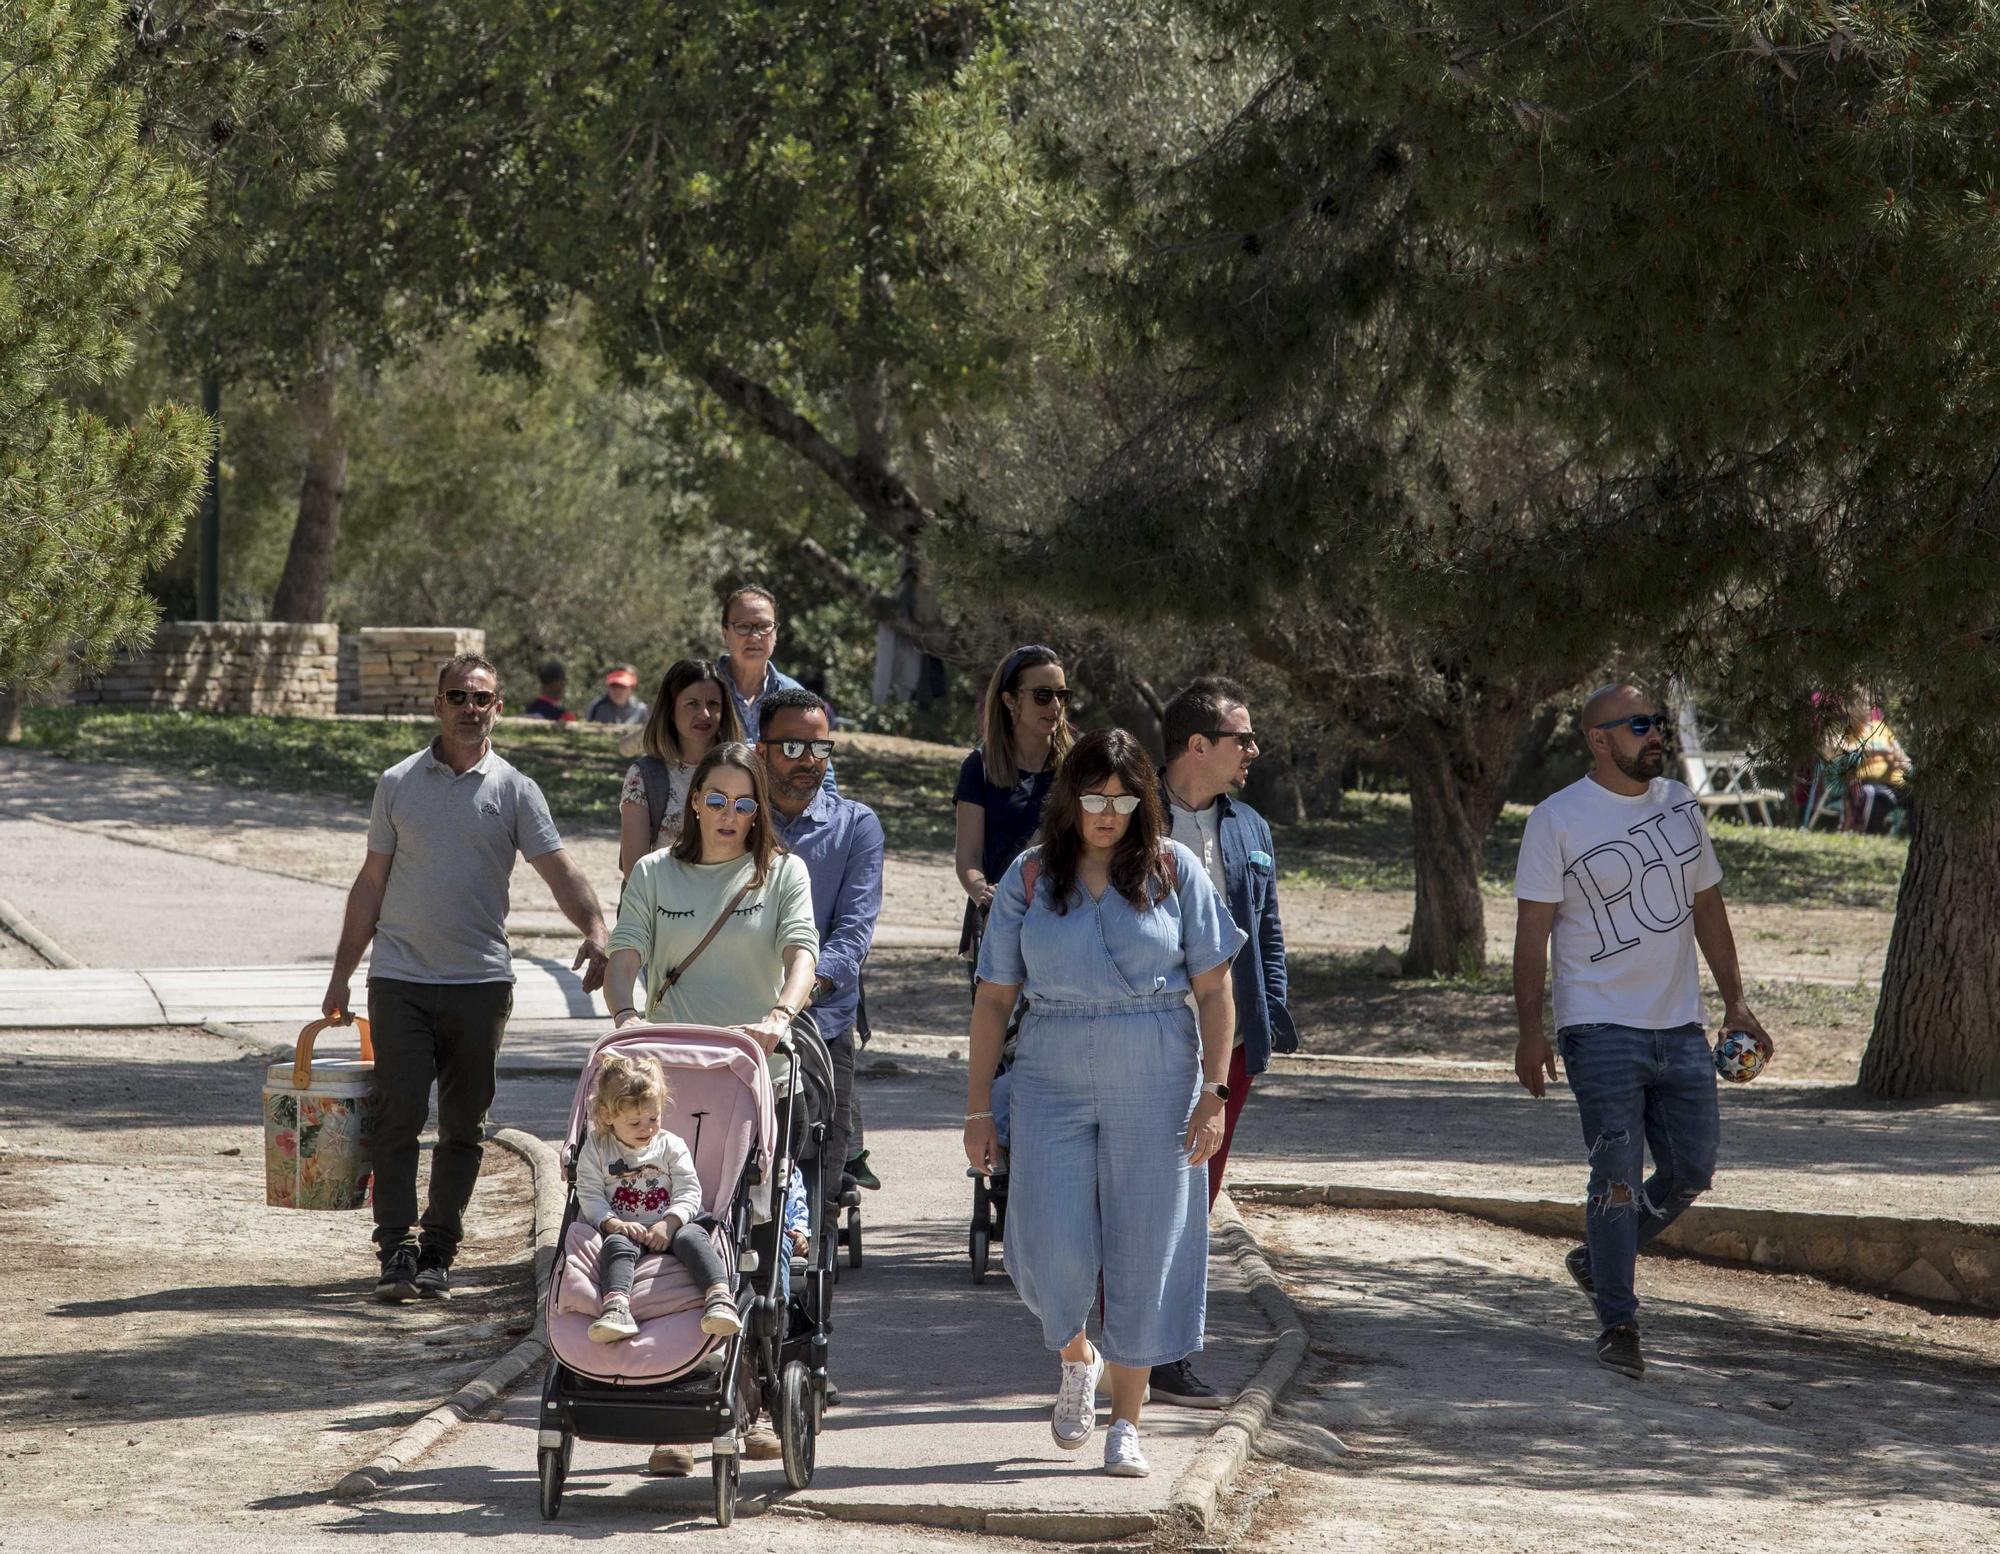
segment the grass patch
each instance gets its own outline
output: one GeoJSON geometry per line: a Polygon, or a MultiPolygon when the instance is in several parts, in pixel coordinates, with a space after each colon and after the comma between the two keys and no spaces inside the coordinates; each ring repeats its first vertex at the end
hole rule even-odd
{"type": "MultiPolygon", "coordinates": [[[[1724,894],[1730,901],[1892,910],[1907,854],[1907,842],[1901,838],[1800,831],[1786,826],[1766,827],[1711,821],[1710,831],[1724,872],[1724,894]]],[[[1346,795],[1338,814],[1326,820],[1274,827],[1274,838],[1284,885],[1386,891],[1414,890],[1413,832],[1407,795],[1355,793],[1346,795]]],[[[1481,862],[1482,885],[1490,892],[1511,895],[1515,864],[1529,808],[1509,804],[1487,835],[1481,862]]]]}
{"type": "MultiPolygon", "coordinates": [[[[72,707],[35,707],[26,711],[24,745],[70,760],[135,764],[231,786],[328,795],[367,804],[380,774],[422,746],[436,729],[432,719],[334,720],[72,707]]],[[[958,761],[905,742],[856,737],[837,761],[842,791],[877,808],[892,848],[906,850],[950,848],[953,826],[951,798],[958,761]]],[[[540,785],[558,823],[615,829],[617,794],[630,759],[620,755],[610,732],[588,726],[506,720],[496,730],[495,746],[504,757],[540,785]]]]}

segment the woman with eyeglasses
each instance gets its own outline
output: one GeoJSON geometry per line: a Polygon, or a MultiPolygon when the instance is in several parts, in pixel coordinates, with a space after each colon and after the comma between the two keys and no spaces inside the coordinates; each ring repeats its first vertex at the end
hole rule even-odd
{"type": "Polygon", "coordinates": [[[664,675],[643,732],[644,754],[627,769],[619,800],[621,876],[629,878],[636,863],[648,853],[671,846],[681,834],[692,777],[697,764],[717,745],[742,741],[743,735],[733,701],[713,665],[700,660],[686,659],[675,663],[664,675]]]}
{"type": "Polygon", "coordinates": [[[608,998],[618,1027],[640,1021],[744,1028],[770,1053],[806,1001],[814,980],[819,946],[807,868],[778,841],[768,801],[764,771],[751,746],[733,741],[711,750],[693,771],[679,836],[672,847],[641,858],[631,873],[609,943],[608,998]],[[643,960],[648,984],[641,993],[633,988],[643,960]]]}
{"type": "Polygon", "coordinates": [[[1070,696],[1060,658],[1048,646],[1028,645],[1015,648],[997,667],[984,694],[982,743],[963,762],[955,792],[955,867],[967,900],[959,952],[969,963],[977,963],[982,928],[999,879],[1035,835],[1056,769],[1071,746],[1072,734],[1066,713],[1070,696]]]}
{"type": "Polygon", "coordinates": [[[1151,1368],[1200,1349],[1205,1316],[1208,1204],[1205,1161],[1221,1146],[1235,1020],[1228,965],[1245,940],[1198,858],[1169,836],[1149,755],[1131,734],[1114,728],[1085,735],[1063,759],[1050,792],[1037,845],[1014,862],[997,886],[979,960],[971,1032],[964,1145],[973,1169],[989,1173],[1001,1163],[991,1090],[1011,1014],[1026,999],[1011,1076],[1012,1170],[1005,1247],[1006,1268],[1063,1364],[1050,1428],[1059,1448],[1080,1450],[1095,1430],[1097,1382],[1109,1366],[1112,1422],[1104,1450],[1107,1473],[1140,1477],[1149,1471],[1138,1440],[1140,1409],[1151,1368]],[[1085,1332],[1102,1280],[1102,1330],[1095,1345],[1085,1332]]]}

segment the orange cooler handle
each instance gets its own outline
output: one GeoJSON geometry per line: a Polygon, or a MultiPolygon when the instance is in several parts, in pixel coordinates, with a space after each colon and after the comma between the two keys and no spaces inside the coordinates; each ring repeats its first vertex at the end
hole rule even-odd
{"type": "MultiPolygon", "coordinates": [[[[323,1017],[303,1027],[296,1041],[293,1074],[293,1089],[309,1090],[311,1086],[312,1058],[316,1038],[322,1030],[343,1023],[332,1018],[323,1017]]],[[[351,1019],[359,1034],[361,1060],[368,1062],[375,1060],[369,1021],[365,1016],[356,1015],[351,1019]]]]}

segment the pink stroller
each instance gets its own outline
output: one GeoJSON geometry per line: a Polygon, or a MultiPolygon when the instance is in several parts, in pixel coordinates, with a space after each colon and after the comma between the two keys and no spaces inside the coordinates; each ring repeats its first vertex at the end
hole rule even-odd
{"type": "Polygon", "coordinates": [[[767,1410],[782,1441],[786,1481],[795,1489],[809,1485],[826,1393],[833,1250],[820,1225],[819,1190],[808,1191],[814,1212],[807,1255],[791,1264],[790,1299],[783,1297],[777,1261],[787,1184],[795,1162],[816,1176],[816,1151],[832,1096],[832,1063],[808,1016],[802,1015],[779,1047],[793,1058],[786,1094],[775,1097],[763,1054],[753,1039],[737,1031],[693,1026],[628,1026],[596,1042],[579,1078],[561,1161],[570,1192],[547,1300],[550,1363],[539,1414],[538,1456],[543,1517],[557,1516],[575,1440],[711,1445],[715,1516],[721,1526],[732,1521],[740,1471],[738,1437],[767,1410]],[[579,1218],[573,1166],[588,1123],[588,1103],[599,1063],[612,1053],[656,1057],[666,1070],[673,1094],[665,1125],[688,1142],[702,1183],[706,1226],[735,1283],[744,1331],[726,1340],[700,1330],[702,1298],[691,1276],[668,1254],[642,1256],[631,1295],[638,1336],[618,1343],[595,1343],[586,1334],[598,1311],[598,1230],[579,1218]]]}

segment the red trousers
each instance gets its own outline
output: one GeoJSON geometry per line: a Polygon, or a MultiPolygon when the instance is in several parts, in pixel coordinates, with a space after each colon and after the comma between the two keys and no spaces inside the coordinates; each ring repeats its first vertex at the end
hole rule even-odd
{"type": "Polygon", "coordinates": [[[1207,1161],[1209,1185],[1209,1202],[1211,1209],[1220,1190],[1233,1138],[1252,1080],[1246,1069],[1245,1047],[1239,1044],[1233,1051],[1227,1082],[1230,1093],[1224,1112],[1225,1131],[1221,1149],[1207,1161]]]}

